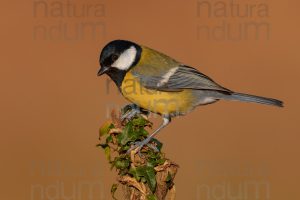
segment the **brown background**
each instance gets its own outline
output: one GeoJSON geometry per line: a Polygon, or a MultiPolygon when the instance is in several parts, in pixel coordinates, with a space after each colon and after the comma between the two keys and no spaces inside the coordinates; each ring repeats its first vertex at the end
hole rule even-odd
{"type": "MultiPolygon", "coordinates": [[[[176,179],[178,199],[232,199],[229,194],[237,196],[243,194],[238,199],[255,199],[255,192],[252,187],[246,195],[244,191],[247,183],[264,184],[258,194],[260,199],[269,199],[276,200],[300,198],[299,189],[300,168],[299,155],[299,80],[300,66],[299,47],[300,43],[299,4],[296,0],[284,1],[255,1],[259,3],[266,3],[269,8],[269,16],[248,18],[230,17],[217,18],[197,15],[197,0],[181,1],[177,0],[163,1],[70,1],[79,9],[85,4],[103,4],[105,8],[104,16],[95,16],[92,11],[87,17],[58,17],[52,16],[44,17],[42,11],[34,16],[34,1],[9,1],[1,3],[1,62],[1,93],[0,108],[1,112],[0,173],[0,199],[12,200],[21,199],[67,199],[61,196],[63,189],[70,196],[73,188],[84,182],[91,183],[97,180],[101,185],[93,194],[93,199],[110,199],[110,186],[114,180],[115,172],[110,170],[102,151],[94,146],[98,141],[98,128],[106,119],[106,108],[110,102],[121,105],[126,103],[112,84],[108,95],[106,91],[106,77],[98,78],[96,74],[98,67],[98,55],[102,47],[110,40],[119,38],[133,40],[161,51],[187,64],[195,67],[226,87],[234,90],[283,99],[286,107],[282,109],[260,105],[235,102],[223,102],[200,108],[186,116],[176,120],[157,137],[165,144],[164,150],[170,158],[180,164],[180,170],[176,179]],[[213,27],[223,20],[232,25],[252,21],[257,22],[266,21],[271,27],[269,38],[218,41],[205,38],[197,38],[197,26],[203,24],[213,27]],[[102,22],[105,26],[105,35],[101,32],[94,38],[86,32],[84,38],[73,39],[50,37],[33,37],[34,29],[38,24],[48,28],[60,21],[72,28],[77,23],[102,22]],[[209,196],[203,196],[204,189],[210,192],[209,196]],[[43,189],[44,198],[38,195],[43,189]]],[[[243,5],[254,1],[234,1],[243,5]]],[[[72,199],[81,199],[75,195],[72,199]]],[[[48,1],[49,8],[53,1],[48,1]]]]}

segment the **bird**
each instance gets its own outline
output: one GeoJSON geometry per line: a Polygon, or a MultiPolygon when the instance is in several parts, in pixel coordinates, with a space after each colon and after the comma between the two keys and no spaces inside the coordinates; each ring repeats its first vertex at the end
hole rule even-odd
{"type": "Polygon", "coordinates": [[[162,118],[162,124],[145,139],[137,142],[127,151],[130,152],[135,149],[138,153],[144,145],[148,145],[154,136],[170,123],[172,118],[185,115],[189,113],[198,106],[206,105],[214,103],[220,100],[227,100],[247,102],[283,107],[283,102],[276,99],[235,92],[220,85],[206,75],[194,68],[184,64],[176,60],[165,54],[143,45],[140,45],[134,42],[126,40],[113,40],[104,46],[100,54],[99,62],[100,68],[97,75],[99,76],[106,74],[111,78],[121,93],[128,101],[132,102],[132,109],[127,113],[122,116],[122,119],[129,118],[141,112],[141,109],[160,115],[162,118]]]}

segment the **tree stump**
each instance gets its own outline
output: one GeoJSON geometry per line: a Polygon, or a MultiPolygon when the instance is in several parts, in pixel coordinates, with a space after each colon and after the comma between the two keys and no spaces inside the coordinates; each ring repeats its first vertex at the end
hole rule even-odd
{"type": "Polygon", "coordinates": [[[121,190],[117,194],[121,193],[122,198],[117,198],[119,199],[132,200],[165,200],[167,197],[171,200],[175,199],[175,187],[174,180],[179,166],[175,163],[165,157],[165,154],[161,152],[162,147],[162,143],[155,139],[149,142],[160,151],[157,152],[145,145],[138,154],[135,149],[129,153],[126,152],[135,142],[144,140],[148,135],[147,129],[152,127],[152,123],[148,119],[146,115],[140,114],[137,115],[131,119],[122,122],[114,110],[111,114],[111,119],[104,123],[100,129],[100,138],[101,143],[97,145],[103,148],[107,159],[110,164],[112,169],[115,168],[117,172],[117,182],[111,186],[111,192],[113,199],[117,199],[115,196],[117,190],[120,186],[121,190]]]}

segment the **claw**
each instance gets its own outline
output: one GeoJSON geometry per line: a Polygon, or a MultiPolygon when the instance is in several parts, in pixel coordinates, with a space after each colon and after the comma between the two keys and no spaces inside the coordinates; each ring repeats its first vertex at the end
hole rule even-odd
{"type": "Polygon", "coordinates": [[[139,110],[133,110],[131,111],[130,111],[125,114],[121,117],[121,121],[124,121],[125,119],[130,120],[136,115],[141,113],[140,112],[139,110]]]}
{"type": "Polygon", "coordinates": [[[135,142],[133,146],[128,150],[127,149],[127,154],[130,154],[131,151],[136,150],[134,151],[140,155],[140,152],[142,148],[146,145],[150,148],[153,149],[154,152],[159,152],[159,150],[156,146],[149,143],[149,142],[151,138],[146,138],[145,140],[137,142],[135,142]]]}
{"type": "Polygon", "coordinates": [[[140,155],[140,152],[141,148],[145,145],[140,143],[142,142],[135,142],[133,146],[129,149],[127,150],[127,154],[130,154],[131,152],[131,151],[135,150],[135,153],[139,153],[140,155]]]}
{"type": "Polygon", "coordinates": [[[134,104],[129,104],[131,105],[127,105],[122,109],[125,110],[125,112],[121,117],[122,118],[120,118],[122,122],[127,119],[127,120],[131,120],[134,116],[141,113],[140,109],[134,104]],[[129,109],[131,110],[128,110],[129,109]],[[127,110],[127,113],[126,111],[127,110]]]}

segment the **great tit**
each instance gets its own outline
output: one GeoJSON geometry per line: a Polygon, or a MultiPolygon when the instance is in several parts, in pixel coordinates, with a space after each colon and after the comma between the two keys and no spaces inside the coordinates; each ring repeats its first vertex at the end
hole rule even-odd
{"type": "Polygon", "coordinates": [[[212,79],[200,72],[196,69],[183,64],[164,54],[145,46],[139,45],[133,42],[124,40],[115,40],[108,43],[102,50],[99,61],[101,66],[97,76],[106,74],[112,79],[124,97],[135,105],[132,110],[122,117],[133,116],[139,112],[139,108],[161,115],[163,119],[161,126],[157,129],[144,140],[133,145],[130,151],[138,147],[138,151],[152,139],[161,129],[169,124],[172,117],[184,115],[190,112],[196,107],[200,105],[205,105],[213,103],[219,100],[228,100],[250,102],[283,107],[283,102],[275,99],[234,92],[216,83],[212,79]]]}

